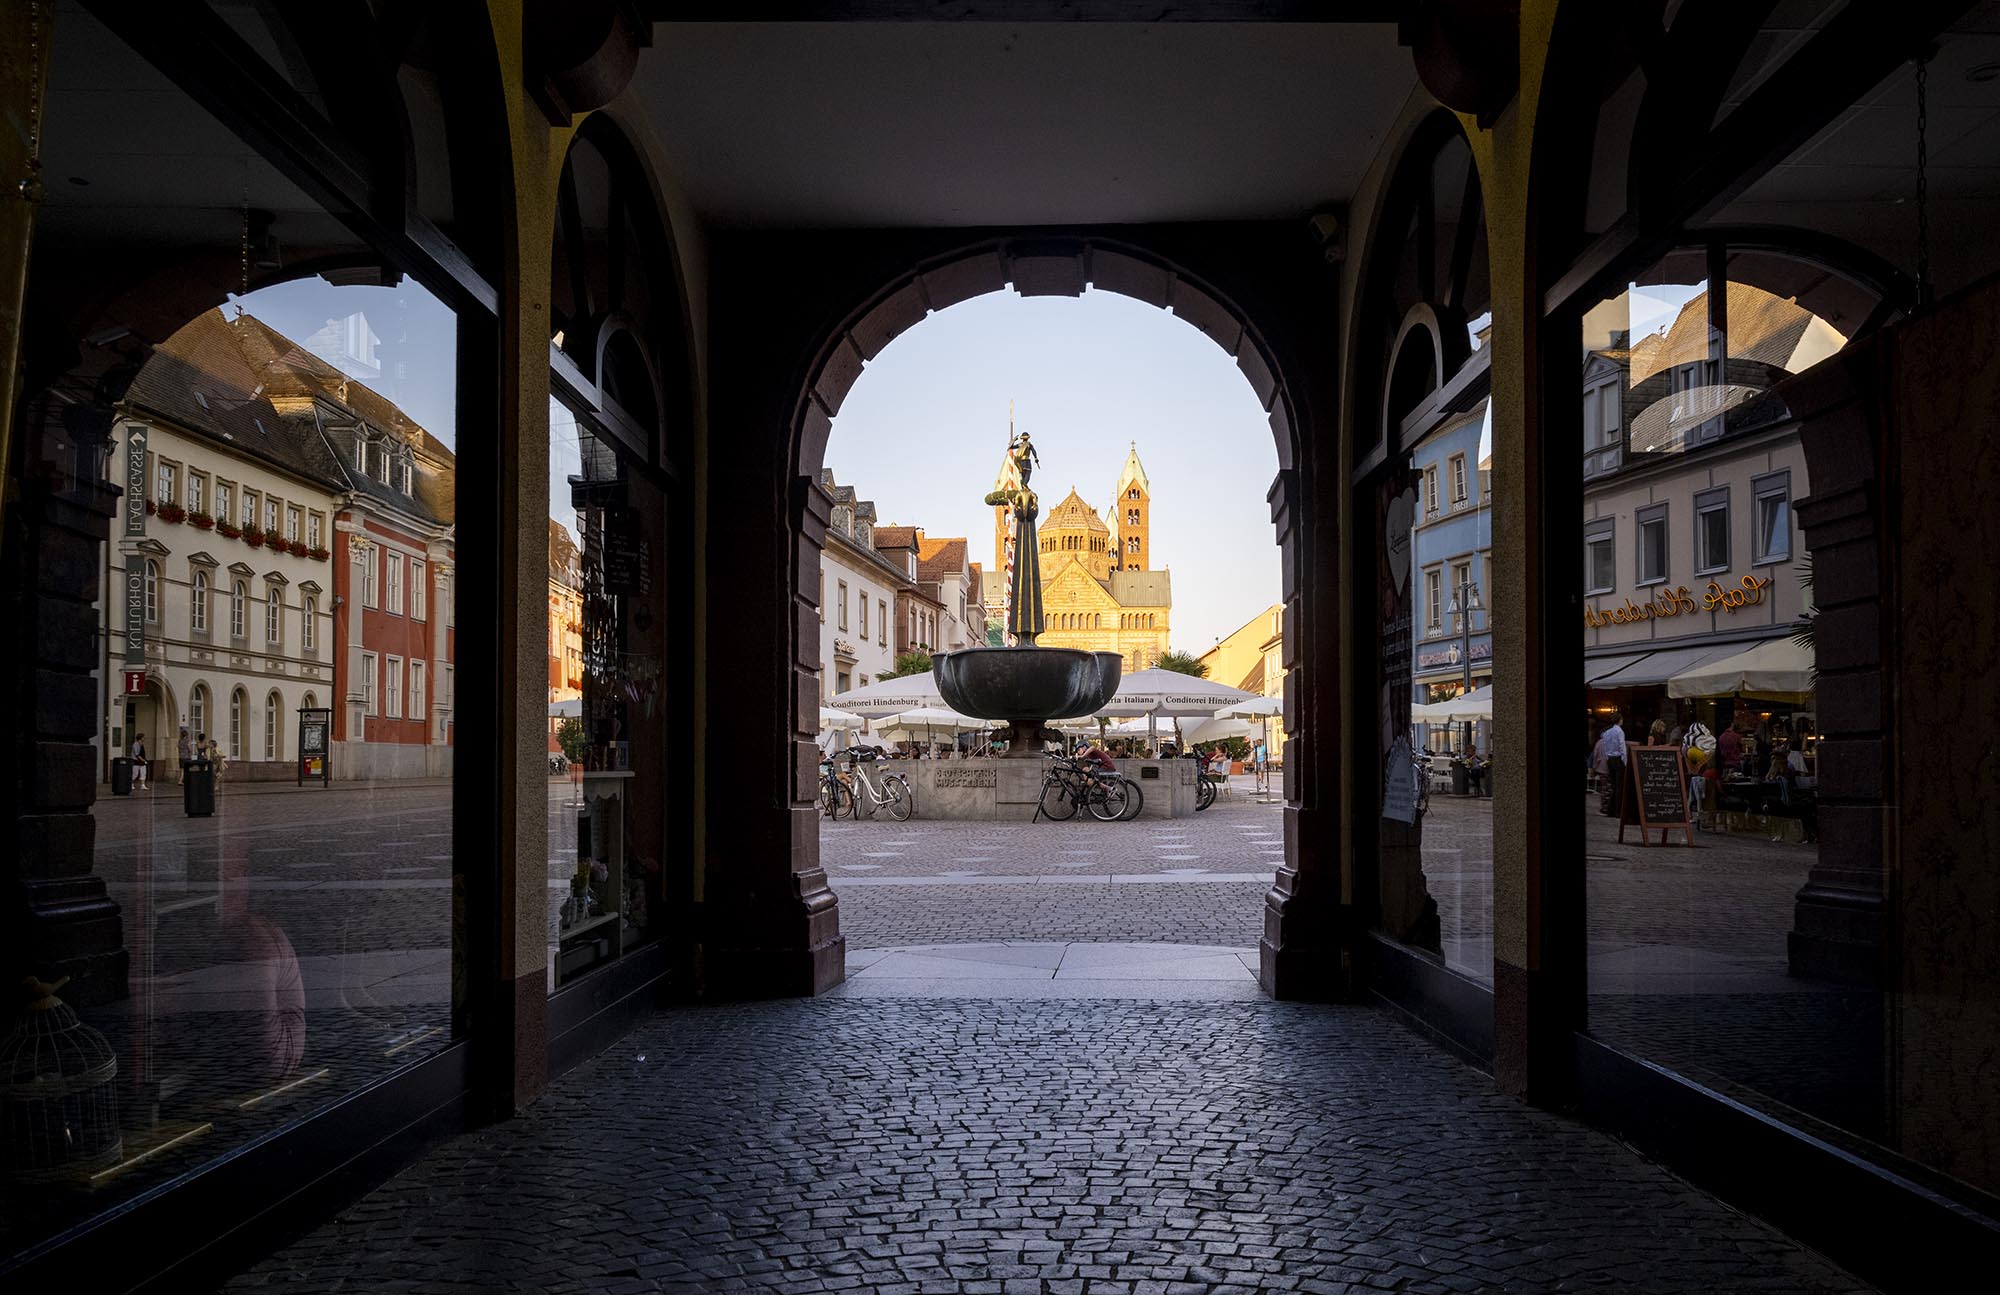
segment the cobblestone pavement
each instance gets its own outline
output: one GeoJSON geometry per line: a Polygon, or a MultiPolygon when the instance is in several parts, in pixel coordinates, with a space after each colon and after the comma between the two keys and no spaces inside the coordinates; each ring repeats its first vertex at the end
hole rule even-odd
{"type": "Polygon", "coordinates": [[[1275,1004],[923,1001],[820,998],[664,1012],[553,1087],[524,1117],[452,1141],[311,1234],[234,1279],[227,1290],[972,1292],[1327,1293],[1601,1290],[1627,1292],[1830,1292],[1862,1289],[1851,1277],[1592,1131],[1493,1094],[1489,1082],[1367,1009],[1275,1004]]]}

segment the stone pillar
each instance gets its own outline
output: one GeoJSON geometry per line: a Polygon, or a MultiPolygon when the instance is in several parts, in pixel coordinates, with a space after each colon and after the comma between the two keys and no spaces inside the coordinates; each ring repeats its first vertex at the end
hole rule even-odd
{"type": "Polygon", "coordinates": [[[1890,338],[1880,333],[1785,384],[1782,394],[1800,425],[1811,495],[1795,504],[1804,546],[1812,558],[1815,617],[1817,749],[1820,844],[1806,883],[1798,893],[1788,945],[1789,968],[1794,976],[1859,985],[1880,984],[1884,929],[1884,872],[1894,813],[1890,795],[1882,605],[1882,537],[1894,533],[1885,515],[1880,462],[1890,338]]]}
{"type": "Polygon", "coordinates": [[[99,693],[91,672],[100,665],[97,603],[102,594],[102,552],[120,492],[100,479],[97,458],[109,442],[110,410],[93,406],[67,406],[62,422],[53,421],[46,401],[20,423],[10,487],[19,491],[8,508],[0,584],[10,626],[3,679],[12,701],[4,785],[12,802],[9,838],[0,871],[6,887],[5,971],[9,987],[30,972],[48,981],[69,977],[62,999],[78,1007],[126,997],[128,960],[119,908],[93,873],[98,759],[91,742],[100,725],[99,693]]]}
{"type": "MultiPolygon", "coordinates": [[[[1338,532],[1333,526],[1307,526],[1300,501],[1300,470],[1283,469],[1267,495],[1281,553],[1284,664],[1286,668],[1284,766],[1286,858],[1268,895],[1260,944],[1260,985],[1275,998],[1327,1002],[1347,996],[1352,966],[1345,942],[1349,898],[1341,864],[1338,806],[1339,686],[1336,678],[1318,676],[1311,667],[1334,658],[1315,646],[1337,641],[1340,610],[1336,581],[1322,581],[1318,598],[1309,595],[1302,570],[1333,572],[1339,556],[1333,547],[1338,532]]],[[[1338,483],[1321,480],[1313,497],[1325,506],[1338,499],[1338,483]]]]}

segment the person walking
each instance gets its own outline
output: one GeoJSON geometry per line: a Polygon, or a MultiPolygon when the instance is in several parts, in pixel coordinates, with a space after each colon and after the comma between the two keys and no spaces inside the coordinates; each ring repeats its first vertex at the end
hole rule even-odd
{"type": "Polygon", "coordinates": [[[188,773],[197,757],[195,748],[189,730],[185,725],[179,729],[176,752],[181,782],[185,783],[188,773]]]}
{"type": "Polygon", "coordinates": [[[148,764],[143,732],[135,732],[128,754],[132,762],[133,781],[132,786],[134,791],[147,790],[148,764]]]}
{"type": "Polygon", "coordinates": [[[1627,756],[1627,746],[1622,724],[1622,715],[1614,713],[1612,720],[1600,737],[1593,751],[1593,765],[1604,777],[1606,787],[1600,811],[1607,816],[1621,817],[1625,785],[1625,764],[1627,756]]]}

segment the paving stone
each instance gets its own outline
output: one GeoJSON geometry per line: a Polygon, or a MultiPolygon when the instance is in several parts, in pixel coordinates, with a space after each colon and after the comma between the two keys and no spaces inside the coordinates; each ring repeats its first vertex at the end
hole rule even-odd
{"type": "Polygon", "coordinates": [[[1865,1289],[1850,1276],[1589,1129],[1492,1093],[1490,1082],[1368,1009],[1268,1003],[815,999],[665,1011],[559,1083],[520,1118],[451,1141],[335,1219],[235,1279],[228,1290],[480,1288],[497,1291],[637,1290],[1135,1292],[1556,1290],[1847,1291],[1865,1289]]]}

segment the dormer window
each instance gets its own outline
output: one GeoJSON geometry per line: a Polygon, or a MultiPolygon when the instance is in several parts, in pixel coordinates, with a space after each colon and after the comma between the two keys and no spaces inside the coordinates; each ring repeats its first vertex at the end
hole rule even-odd
{"type": "Polygon", "coordinates": [[[407,495],[412,493],[412,463],[406,459],[400,463],[399,479],[401,492],[407,495]]]}
{"type": "Polygon", "coordinates": [[[365,473],[367,469],[367,457],[368,445],[365,439],[357,437],[355,452],[355,465],[357,469],[365,473]]]}
{"type": "Polygon", "coordinates": [[[385,485],[389,483],[389,451],[385,445],[381,449],[377,458],[377,478],[385,485]]]}

